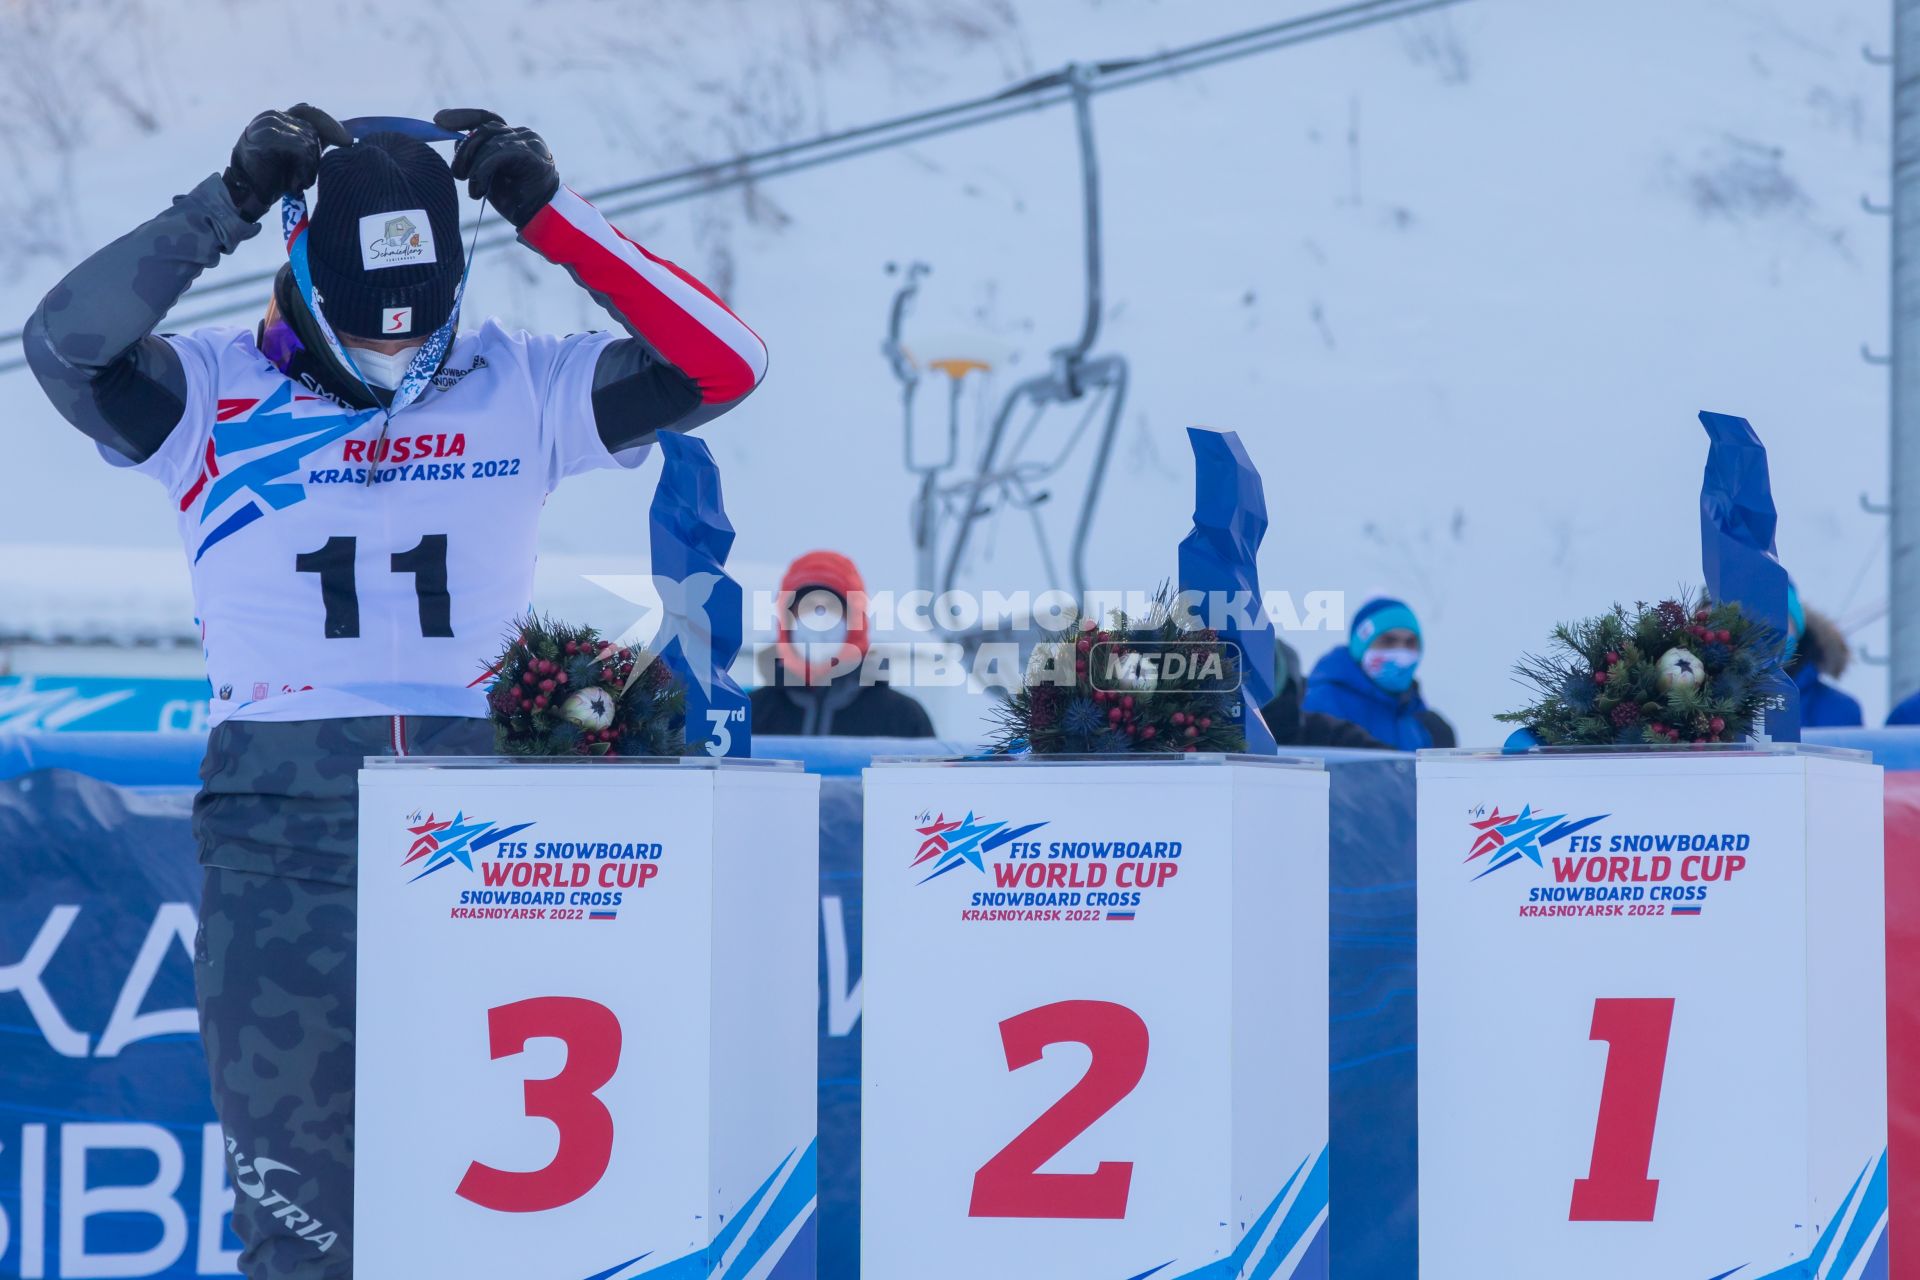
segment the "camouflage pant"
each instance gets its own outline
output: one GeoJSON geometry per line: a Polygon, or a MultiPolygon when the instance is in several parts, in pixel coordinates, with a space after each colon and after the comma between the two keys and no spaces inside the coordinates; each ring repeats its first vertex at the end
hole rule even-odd
{"type": "Polygon", "coordinates": [[[482,754],[491,749],[491,726],[479,720],[368,717],[325,721],[221,724],[210,737],[193,823],[206,873],[195,959],[197,1000],[215,1107],[224,1131],[245,1275],[252,1280],[343,1280],[351,1276],[358,768],[369,754],[482,754]]]}
{"type": "Polygon", "coordinates": [[[234,1226],[243,1243],[242,1271],[254,1280],[332,1280],[351,1276],[353,1045],[355,993],[355,888],[208,866],[195,955],[196,995],[214,1098],[226,1139],[229,1177],[235,1189],[234,1226]]]}

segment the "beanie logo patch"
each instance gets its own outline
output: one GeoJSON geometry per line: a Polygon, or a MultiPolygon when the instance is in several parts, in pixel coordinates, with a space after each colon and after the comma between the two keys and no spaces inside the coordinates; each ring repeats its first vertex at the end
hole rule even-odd
{"type": "Polygon", "coordinates": [[[413,322],[413,307],[389,307],[382,310],[382,334],[395,336],[411,333],[413,322]]]}
{"type": "Polygon", "coordinates": [[[435,263],[436,257],[430,221],[422,208],[364,215],[359,219],[359,235],[364,270],[435,263]]]}

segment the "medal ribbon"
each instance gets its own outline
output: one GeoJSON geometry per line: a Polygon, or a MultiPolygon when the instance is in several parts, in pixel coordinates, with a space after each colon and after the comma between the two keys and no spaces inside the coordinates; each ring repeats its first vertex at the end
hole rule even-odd
{"type": "MultiPolygon", "coordinates": [[[[359,380],[372,399],[379,399],[330,324],[313,286],[308,256],[308,212],[303,193],[292,193],[281,200],[282,227],[295,287],[325,342],[335,358],[359,380]]],[[[479,225],[477,220],[449,316],[417,349],[383,413],[382,441],[393,416],[417,399],[436,373],[454,336],[475,252],[479,225]]],[[[402,117],[360,117],[343,123],[356,139],[372,132],[396,132],[428,141],[457,140],[464,136],[425,122],[402,117]]],[[[372,482],[375,468],[369,468],[367,481],[372,482]]]]}

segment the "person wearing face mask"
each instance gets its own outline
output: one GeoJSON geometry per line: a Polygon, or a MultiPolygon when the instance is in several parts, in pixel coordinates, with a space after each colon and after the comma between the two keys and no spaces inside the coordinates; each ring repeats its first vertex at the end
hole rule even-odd
{"type": "Polygon", "coordinates": [[[749,694],[755,734],[785,735],[924,738],[935,736],[930,720],[918,701],[881,681],[863,678],[869,641],[864,582],[849,558],[831,551],[811,551],[789,565],[781,584],[781,620],[771,668],[763,673],[766,683],[749,694]]]}
{"type": "Polygon", "coordinates": [[[1303,709],[1345,720],[1390,748],[1406,751],[1456,745],[1453,729],[1439,714],[1428,709],[1414,675],[1423,654],[1420,624],[1410,607],[1395,598],[1381,597],[1366,601],[1353,617],[1348,645],[1330,651],[1317,662],[1307,682],[1303,709]]]}
{"type": "Polygon", "coordinates": [[[1858,701],[1823,677],[1838,677],[1847,667],[1851,654],[1843,634],[1833,621],[1817,611],[1804,608],[1796,587],[1790,585],[1788,595],[1789,639],[1785,670],[1800,690],[1802,727],[1855,727],[1863,725],[1863,713],[1858,701]]]}
{"type": "Polygon", "coordinates": [[[1275,696],[1262,709],[1262,715],[1277,745],[1325,746],[1364,749],[1384,749],[1385,744],[1349,721],[1320,712],[1302,710],[1306,687],[1298,653],[1287,642],[1275,637],[1275,696]]]}
{"type": "Polygon", "coordinates": [[[482,672],[532,595],[538,516],[564,477],[638,464],[659,431],[687,431],[734,407],[758,385],[767,361],[763,344],[706,286],[623,235],[561,181],[542,139],[483,110],[453,109],[426,122],[372,118],[356,132],[306,104],[254,118],[226,164],[140,226],[88,257],[46,295],[22,332],[27,362],[53,405],[111,461],[162,485],[185,549],[214,697],[193,825],[206,877],[193,963],[200,1025],[232,1186],[257,1188],[233,1201],[241,1270],[254,1280],[345,1280],[352,1275],[357,770],[366,756],[492,753],[482,672]],[[488,323],[458,330],[465,269],[458,182],[516,229],[521,245],[568,272],[607,311],[616,331],[550,336],[488,323]],[[154,332],[191,283],[252,236],[276,201],[285,201],[288,255],[259,326],[154,332]],[[427,142],[459,136],[449,164],[427,142]],[[306,188],[317,185],[317,205],[302,217],[306,188]]]}

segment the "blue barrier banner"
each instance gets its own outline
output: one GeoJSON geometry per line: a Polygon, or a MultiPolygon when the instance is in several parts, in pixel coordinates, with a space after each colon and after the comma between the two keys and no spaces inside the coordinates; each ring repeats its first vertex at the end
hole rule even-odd
{"type": "Polygon", "coordinates": [[[0,780],[44,769],[70,770],[123,787],[196,787],[207,742],[206,733],[99,732],[91,733],[0,733],[0,780]]]}
{"type": "Polygon", "coordinates": [[[664,617],[655,644],[659,657],[687,683],[686,737],[690,746],[705,742],[709,755],[741,757],[751,756],[750,702],[728,671],[743,639],[744,599],[742,588],[723,568],[736,533],[725,513],[718,468],[706,443],[692,436],[663,432],[658,438],[665,462],[651,506],[651,548],[654,583],[661,596],[664,617]]]}
{"type": "Polygon", "coordinates": [[[1329,755],[1330,803],[1330,1017],[1331,1275],[1346,1280],[1404,1280],[1418,1275],[1418,1210],[1415,794],[1412,757],[1397,753],[1355,751],[1329,755]]]}
{"type": "MultiPolygon", "coordinates": [[[[1769,623],[1783,640],[1788,636],[1788,574],[1778,559],[1775,540],[1777,515],[1772,497],[1766,449],[1746,419],[1703,411],[1699,416],[1711,442],[1701,491],[1701,527],[1704,582],[1714,600],[1738,602],[1747,614],[1769,623]]],[[[1800,741],[1800,696],[1798,686],[1782,671],[1776,671],[1770,683],[1772,695],[1765,713],[1765,737],[1777,741],[1800,741]]]]}
{"type": "Polygon", "coordinates": [[[0,783],[0,860],[6,889],[0,896],[0,1219],[12,1228],[0,1233],[0,1276],[229,1276],[237,1270],[238,1244],[225,1220],[232,1203],[197,1030],[190,960],[201,886],[189,825],[191,792],[142,795],[69,772],[38,772],[0,783]]]}
{"type": "Polygon", "coordinates": [[[128,731],[196,731],[203,734],[209,725],[210,686],[205,679],[90,676],[34,675],[0,676],[0,730],[19,732],[128,731]]]}
{"type": "Polygon", "coordinates": [[[1226,606],[1216,617],[1210,608],[1202,616],[1224,638],[1238,642],[1241,654],[1242,699],[1241,716],[1249,752],[1273,754],[1278,750],[1260,710],[1272,698],[1275,645],[1272,623],[1265,613],[1256,568],[1257,553],[1268,523],[1262,482],[1236,433],[1189,427],[1196,468],[1196,496],[1193,529],[1178,547],[1179,591],[1190,600],[1217,600],[1226,606]],[[1240,625],[1250,611],[1251,625],[1240,625]]]}
{"type": "Polygon", "coordinates": [[[818,1071],[819,1104],[818,1265],[821,1278],[859,1277],[862,1002],[863,810],[861,778],[856,774],[822,779],[820,798],[821,986],[818,1071]]]}

